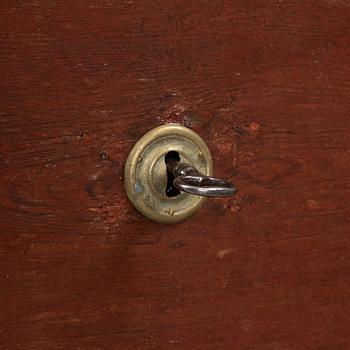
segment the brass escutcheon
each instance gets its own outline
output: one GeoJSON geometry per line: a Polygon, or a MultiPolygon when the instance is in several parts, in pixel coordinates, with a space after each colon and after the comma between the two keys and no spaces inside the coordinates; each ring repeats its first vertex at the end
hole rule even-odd
{"type": "Polygon", "coordinates": [[[169,124],[160,126],[150,131],[138,140],[129,154],[126,163],[124,171],[124,178],[126,190],[129,199],[138,210],[144,215],[152,220],[161,223],[174,223],[186,219],[199,209],[205,200],[205,197],[197,196],[182,192],[173,197],[166,196],[166,191],[168,180],[167,168],[165,161],[165,156],[170,152],[176,152],[183,162],[194,165],[203,174],[208,176],[212,175],[213,166],[212,157],[206,144],[201,137],[191,130],[183,126],[176,124],[169,124]]]}

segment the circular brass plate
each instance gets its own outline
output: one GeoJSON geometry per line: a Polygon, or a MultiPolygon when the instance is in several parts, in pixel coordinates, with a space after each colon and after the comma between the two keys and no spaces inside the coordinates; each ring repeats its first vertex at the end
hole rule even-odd
{"type": "Polygon", "coordinates": [[[165,155],[170,151],[175,151],[179,153],[181,161],[194,166],[200,172],[206,175],[212,175],[212,158],[207,146],[201,137],[188,128],[175,124],[168,124],[155,128],[144,135],[134,146],[129,155],[125,166],[124,175],[126,191],[129,199],[140,212],[147,217],[159,223],[174,223],[182,220],[190,216],[201,207],[205,197],[197,196],[185,193],[181,193],[175,197],[167,197],[165,193],[167,182],[167,174],[165,160],[165,155]]]}

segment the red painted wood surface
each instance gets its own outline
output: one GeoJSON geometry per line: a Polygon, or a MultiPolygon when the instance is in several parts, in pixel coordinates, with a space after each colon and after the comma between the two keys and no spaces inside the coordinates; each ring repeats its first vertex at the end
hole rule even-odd
{"type": "Polygon", "coordinates": [[[174,1],[117,1],[109,0],[53,1],[3,1],[0,5],[1,26],[0,141],[0,349],[200,349],[290,349],[344,350],[350,348],[349,206],[350,188],[350,4],[348,0],[311,1],[174,1]],[[216,175],[233,180],[240,192],[234,199],[209,199],[201,211],[188,221],[172,226],[157,225],[142,217],[128,202],[123,187],[123,166],[129,151],[138,138],[153,127],[171,121],[177,121],[192,128],[206,140],[214,157],[216,175]]]}

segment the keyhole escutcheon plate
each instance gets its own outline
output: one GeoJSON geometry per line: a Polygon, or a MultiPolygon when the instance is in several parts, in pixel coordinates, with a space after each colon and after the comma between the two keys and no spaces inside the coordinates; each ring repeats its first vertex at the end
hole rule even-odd
{"type": "Polygon", "coordinates": [[[166,160],[168,153],[176,154],[183,162],[194,165],[202,173],[209,176],[212,175],[213,166],[212,157],[206,144],[200,136],[188,128],[177,124],[170,124],[160,126],[150,131],[140,138],[134,146],[128,156],[125,167],[124,174],[124,178],[127,195],[132,204],[145,216],[154,221],[161,223],[174,223],[186,219],[199,209],[206,198],[185,193],[181,193],[169,195],[169,174],[167,173],[166,160]]]}

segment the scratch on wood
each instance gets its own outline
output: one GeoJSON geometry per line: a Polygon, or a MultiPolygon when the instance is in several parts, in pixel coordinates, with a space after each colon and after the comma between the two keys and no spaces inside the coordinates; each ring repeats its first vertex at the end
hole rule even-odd
{"type": "Polygon", "coordinates": [[[225,257],[225,256],[230,254],[234,251],[233,248],[224,248],[226,249],[219,250],[216,255],[217,257],[221,259],[225,257]]]}

